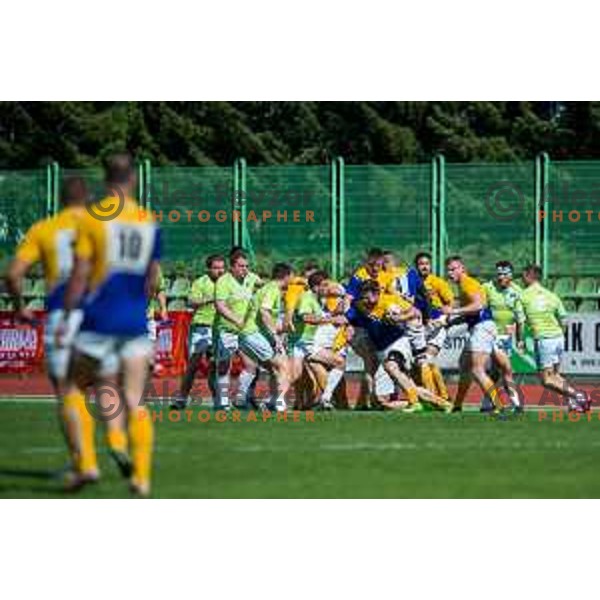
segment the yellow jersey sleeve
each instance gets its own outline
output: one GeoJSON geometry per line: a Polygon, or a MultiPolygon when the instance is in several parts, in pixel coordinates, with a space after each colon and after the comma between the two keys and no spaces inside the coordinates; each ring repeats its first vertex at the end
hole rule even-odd
{"type": "Polygon", "coordinates": [[[454,294],[448,282],[441,278],[436,276],[430,275],[425,284],[427,288],[433,292],[432,305],[436,308],[446,305],[452,305],[454,301],[454,294]]]}
{"type": "Polygon", "coordinates": [[[16,258],[21,261],[31,264],[35,263],[41,260],[42,252],[42,241],[43,233],[40,222],[31,227],[20,244],[16,252],[16,258]]]}
{"type": "Polygon", "coordinates": [[[461,303],[465,305],[473,301],[477,295],[479,296],[484,304],[487,304],[487,296],[483,287],[477,280],[469,276],[467,276],[462,279],[460,286],[461,294],[461,303]]]}

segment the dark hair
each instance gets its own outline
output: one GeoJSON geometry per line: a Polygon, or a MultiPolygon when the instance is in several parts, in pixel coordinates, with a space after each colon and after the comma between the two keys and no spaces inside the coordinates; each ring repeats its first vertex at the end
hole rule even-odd
{"type": "Polygon", "coordinates": [[[448,257],[445,262],[446,267],[447,266],[452,262],[459,262],[464,265],[462,257],[459,255],[454,255],[449,257],[448,257]]]}
{"type": "Polygon", "coordinates": [[[363,296],[370,292],[380,292],[381,288],[380,284],[375,280],[368,280],[363,283],[361,288],[360,295],[363,296]]]}
{"type": "Polygon", "coordinates": [[[432,259],[432,255],[428,252],[423,251],[418,253],[417,253],[415,257],[414,262],[416,264],[423,258],[427,258],[430,262],[432,259]]]}
{"type": "Polygon", "coordinates": [[[61,200],[64,205],[68,205],[73,203],[87,200],[89,195],[87,185],[85,179],[81,177],[66,177],[63,181],[61,192],[61,200]]]}
{"type": "Polygon", "coordinates": [[[105,182],[120,185],[127,185],[134,173],[134,164],[130,155],[122,153],[111,156],[105,163],[105,182]]]}
{"type": "Polygon", "coordinates": [[[235,249],[237,250],[230,252],[229,259],[231,265],[233,265],[237,260],[242,259],[247,259],[247,257],[244,251],[239,249],[235,249]]]}
{"type": "Polygon", "coordinates": [[[323,281],[328,279],[328,274],[324,271],[317,271],[310,275],[308,279],[308,285],[311,289],[321,284],[323,281]]]}
{"type": "Polygon", "coordinates": [[[280,280],[292,274],[293,270],[289,264],[285,263],[276,263],[272,270],[272,280],[280,280]]]}
{"type": "Polygon", "coordinates": [[[539,281],[542,277],[542,269],[539,265],[532,263],[530,263],[525,267],[524,272],[530,274],[532,274],[539,281]]]}
{"type": "Polygon", "coordinates": [[[495,265],[497,269],[500,268],[508,268],[513,271],[513,266],[511,262],[507,260],[501,260],[503,261],[498,261],[495,265]]]}
{"type": "Polygon", "coordinates": [[[233,245],[235,246],[232,246],[229,252],[229,256],[230,258],[235,254],[242,252],[241,253],[245,254],[245,250],[242,246],[238,245],[233,245]]]}
{"type": "Polygon", "coordinates": [[[375,247],[370,249],[369,249],[367,253],[367,260],[375,260],[380,259],[382,258],[384,253],[383,252],[380,248],[375,247]]]}
{"type": "Polygon", "coordinates": [[[217,254],[213,254],[215,255],[211,255],[206,259],[205,264],[207,268],[211,268],[214,262],[225,262],[225,260],[224,256],[217,254]]]}

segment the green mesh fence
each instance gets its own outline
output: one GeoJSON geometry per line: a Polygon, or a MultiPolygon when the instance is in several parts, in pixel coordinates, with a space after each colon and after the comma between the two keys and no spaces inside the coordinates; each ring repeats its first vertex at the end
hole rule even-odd
{"type": "Polygon", "coordinates": [[[494,263],[505,258],[520,266],[534,259],[534,186],[535,178],[533,162],[520,165],[514,164],[446,164],[445,174],[446,182],[445,216],[446,230],[442,243],[446,256],[460,254],[474,273],[482,276],[494,273],[494,263]]]}
{"type": "Polygon", "coordinates": [[[556,162],[552,161],[550,165],[548,183],[545,190],[544,198],[548,200],[546,213],[548,238],[549,268],[549,275],[598,275],[600,271],[600,238],[599,233],[600,223],[599,219],[600,209],[600,162],[556,162]]]}
{"type": "Polygon", "coordinates": [[[0,171],[0,266],[3,272],[6,264],[13,254],[16,246],[21,240],[29,228],[36,221],[49,215],[47,200],[48,196],[47,177],[45,168],[38,170],[0,171]]]}
{"type": "Polygon", "coordinates": [[[150,205],[161,225],[162,231],[164,264],[167,272],[174,268],[192,275],[204,272],[204,261],[208,255],[216,253],[226,253],[232,244],[232,212],[233,174],[230,168],[211,167],[189,168],[166,167],[152,169],[148,194],[150,205]]]}
{"type": "Polygon", "coordinates": [[[290,261],[299,269],[305,260],[316,259],[323,268],[331,269],[331,211],[330,166],[278,166],[274,167],[248,167],[246,189],[246,220],[244,224],[246,230],[245,243],[255,259],[257,269],[262,272],[268,272],[274,263],[280,261],[290,261]]]}
{"type": "Polygon", "coordinates": [[[346,276],[364,259],[365,249],[375,246],[394,251],[402,261],[412,262],[415,253],[421,250],[431,250],[430,217],[431,210],[430,189],[431,167],[428,163],[422,165],[378,166],[345,166],[345,237],[344,268],[346,276]]]}

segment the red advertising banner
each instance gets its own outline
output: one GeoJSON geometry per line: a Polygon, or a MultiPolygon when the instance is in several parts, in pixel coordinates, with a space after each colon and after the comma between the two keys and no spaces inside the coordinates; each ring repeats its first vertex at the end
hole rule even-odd
{"type": "Polygon", "coordinates": [[[44,366],[44,345],[43,340],[45,315],[43,311],[35,312],[35,320],[29,324],[15,320],[13,311],[0,311],[0,373],[29,373],[42,371],[44,366]]]}
{"type": "MultiPolygon", "coordinates": [[[[31,373],[44,371],[44,340],[45,311],[36,312],[36,319],[31,323],[16,321],[14,311],[0,311],[0,374],[13,373],[31,373]]],[[[169,318],[165,321],[157,321],[157,338],[155,358],[158,366],[156,374],[162,376],[178,376],[184,373],[187,365],[187,356],[188,336],[191,319],[191,314],[185,311],[169,312],[169,318]]]]}

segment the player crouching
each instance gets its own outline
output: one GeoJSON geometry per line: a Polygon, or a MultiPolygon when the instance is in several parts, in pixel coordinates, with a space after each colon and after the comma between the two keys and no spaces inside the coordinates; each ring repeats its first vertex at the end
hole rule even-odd
{"type": "Polygon", "coordinates": [[[408,405],[404,411],[415,412],[423,410],[423,406],[419,401],[423,401],[440,410],[450,410],[451,405],[425,388],[418,387],[410,376],[413,359],[410,340],[407,334],[406,324],[418,317],[418,311],[407,301],[397,294],[383,294],[377,282],[369,281],[364,284],[359,301],[348,312],[349,323],[364,327],[377,350],[377,357],[392,380],[406,394],[408,405]]]}

